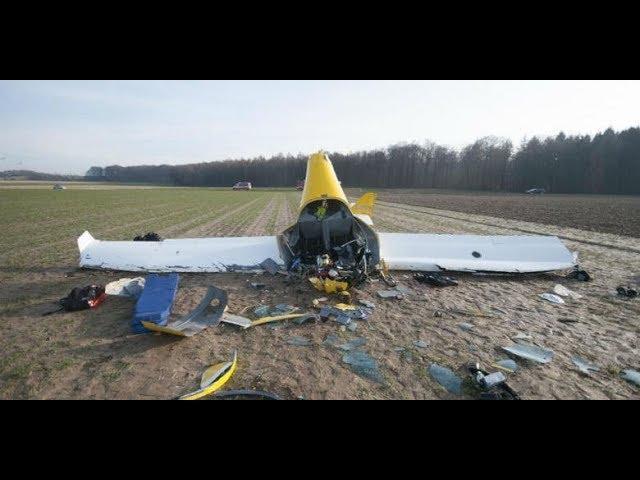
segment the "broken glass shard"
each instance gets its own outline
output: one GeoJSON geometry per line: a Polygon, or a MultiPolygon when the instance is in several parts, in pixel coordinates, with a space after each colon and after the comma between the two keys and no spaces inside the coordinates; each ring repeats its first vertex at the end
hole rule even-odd
{"type": "Polygon", "coordinates": [[[442,386],[449,392],[458,395],[462,393],[462,380],[452,371],[448,368],[434,363],[430,365],[429,370],[430,375],[442,386]]]}
{"type": "Polygon", "coordinates": [[[547,363],[551,361],[554,355],[553,351],[532,345],[519,343],[508,347],[501,347],[506,351],[518,357],[528,360],[540,363],[547,363]]]}

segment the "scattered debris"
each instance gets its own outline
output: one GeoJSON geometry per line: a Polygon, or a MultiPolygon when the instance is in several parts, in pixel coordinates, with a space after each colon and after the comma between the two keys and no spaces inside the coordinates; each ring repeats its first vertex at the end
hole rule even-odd
{"type": "Polygon", "coordinates": [[[381,290],[377,292],[378,296],[385,299],[392,298],[401,299],[405,296],[400,291],[396,290],[381,290]]]}
{"type": "Polygon", "coordinates": [[[539,294],[539,297],[553,303],[558,304],[563,304],[566,302],[559,296],[554,294],[548,293],[542,293],[544,294],[539,294]]]}
{"type": "Polygon", "coordinates": [[[254,315],[258,318],[267,317],[270,313],[270,307],[267,305],[261,305],[255,309],[254,310],[254,315]]]}
{"type": "Polygon", "coordinates": [[[334,317],[336,322],[344,326],[348,326],[352,323],[350,317],[346,315],[341,314],[334,317]]]}
{"type": "Polygon", "coordinates": [[[372,302],[365,300],[359,300],[359,303],[365,307],[370,309],[374,309],[375,308],[375,304],[372,302]]]}
{"type": "Polygon", "coordinates": [[[544,364],[550,362],[554,355],[553,351],[532,345],[518,343],[508,347],[502,347],[502,349],[518,357],[528,360],[544,364]]]}
{"type": "Polygon", "coordinates": [[[589,274],[584,270],[578,269],[580,268],[575,268],[574,270],[567,275],[566,274],[566,278],[573,278],[579,280],[577,281],[582,281],[586,282],[591,280],[591,278],[589,274]]]}
{"type": "Polygon", "coordinates": [[[381,384],[385,383],[384,378],[379,371],[378,366],[378,362],[365,352],[360,350],[354,350],[348,352],[343,355],[342,360],[344,363],[348,364],[351,370],[358,375],[381,384]]]}
{"type": "Polygon", "coordinates": [[[356,337],[350,340],[345,342],[340,336],[333,334],[328,334],[322,344],[327,345],[346,351],[350,351],[355,350],[362,346],[366,344],[366,339],[361,337],[356,337]]]}
{"type": "Polygon", "coordinates": [[[279,304],[274,307],[274,309],[270,312],[273,316],[273,314],[285,314],[292,313],[300,309],[297,307],[285,304],[279,304]]]}
{"type": "Polygon", "coordinates": [[[219,390],[214,393],[213,397],[217,398],[234,397],[260,397],[269,400],[283,400],[278,395],[269,392],[256,390],[219,390]]]}
{"type": "Polygon", "coordinates": [[[493,365],[497,368],[502,369],[509,372],[515,372],[517,369],[517,364],[514,360],[510,359],[504,359],[497,362],[493,365]]]}
{"type": "Polygon", "coordinates": [[[618,295],[623,296],[629,298],[633,298],[638,296],[638,291],[632,288],[626,288],[622,286],[620,286],[616,288],[618,295]]]}
{"type": "Polygon", "coordinates": [[[427,348],[429,347],[429,343],[422,340],[415,340],[413,343],[413,345],[419,348],[427,348]]]}
{"type": "Polygon", "coordinates": [[[432,273],[420,272],[414,274],[413,277],[416,281],[438,287],[457,286],[458,282],[454,279],[450,277],[442,275],[438,273],[432,273]]]}
{"type": "Polygon", "coordinates": [[[452,371],[449,368],[441,366],[433,362],[428,369],[431,376],[450,393],[458,395],[462,394],[462,380],[452,371]]]}
{"type": "MultiPolygon", "coordinates": [[[[342,317],[346,317],[353,320],[366,320],[371,312],[363,307],[355,307],[354,305],[352,309],[341,309],[336,306],[325,305],[321,309],[319,315],[322,320],[325,321],[330,317],[338,318],[342,317]]],[[[349,322],[343,324],[347,325],[349,322]]]]}
{"type": "Polygon", "coordinates": [[[201,388],[198,390],[184,395],[179,398],[182,400],[195,400],[204,397],[213,393],[224,385],[228,381],[235,371],[237,367],[237,351],[234,351],[233,360],[230,362],[221,363],[208,368],[203,374],[201,381],[201,388]]]}
{"type": "Polygon", "coordinates": [[[351,322],[347,327],[348,330],[352,332],[355,332],[357,329],[357,323],[353,322],[351,322]]]}
{"type": "Polygon", "coordinates": [[[255,282],[251,282],[250,285],[253,288],[257,290],[260,290],[266,288],[266,284],[262,283],[255,282]]]}
{"type": "Polygon", "coordinates": [[[269,273],[269,274],[274,275],[278,272],[279,268],[278,264],[271,258],[267,258],[262,262],[259,265],[262,269],[269,273]]]}
{"type": "Polygon", "coordinates": [[[288,344],[296,346],[308,346],[313,345],[313,342],[309,339],[305,337],[301,336],[292,336],[294,337],[290,337],[287,341],[288,344]]]}
{"type": "Polygon", "coordinates": [[[480,399],[489,400],[521,400],[518,395],[506,382],[506,376],[501,372],[489,373],[480,368],[480,364],[476,363],[467,367],[475,381],[482,391],[480,394],[480,399]]]}
{"type": "Polygon", "coordinates": [[[621,375],[623,379],[640,387],[640,372],[630,369],[626,369],[621,372],[621,375]]]}
{"type": "Polygon", "coordinates": [[[570,290],[562,285],[558,284],[556,284],[553,289],[554,293],[562,297],[570,297],[573,299],[577,300],[583,297],[582,296],[582,295],[570,290]]]}
{"type": "Polygon", "coordinates": [[[315,315],[309,314],[308,315],[304,315],[298,318],[293,319],[292,322],[296,324],[297,325],[302,325],[305,323],[310,322],[314,322],[319,318],[315,315]]]}
{"type": "Polygon", "coordinates": [[[348,286],[348,282],[343,282],[337,281],[327,278],[322,279],[317,277],[310,277],[309,280],[312,284],[317,290],[322,291],[326,293],[335,293],[347,290],[348,286]]]}
{"type": "Polygon", "coordinates": [[[105,287],[105,293],[108,295],[138,298],[144,289],[145,281],[144,277],[138,277],[134,278],[124,278],[108,283],[105,287]]]}
{"type": "Polygon", "coordinates": [[[470,332],[476,327],[472,324],[463,322],[458,324],[458,327],[464,331],[470,332]]]}
{"type": "Polygon", "coordinates": [[[574,356],[571,360],[578,368],[581,372],[589,376],[591,372],[599,372],[600,368],[586,360],[578,356],[574,356]]]}
{"type": "MultiPolygon", "coordinates": [[[[256,326],[268,323],[285,320],[294,319],[300,319],[305,318],[306,321],[312,319],[316,319],[316,315],[308,313],[304,313],[300,314],[291,314],[275,316],[268,316],[260,318],[252,322],[252,326],[256,326]]],[[[303,324],[305,322],[300,320],[303,324]]]]}
{"type": "Polygon", "coordinates": [[[148,330],[185,337],[190,337],[211,326],[217,325],[221,320],[228,303],[227,292],[210,285],[205,296],[194,310],[179,319],[167,324],[164,326],[153,321],[149,321],[141,320],[142,326],[148,330]],[[213,300],[217,300],[218,304],[212,308],[211,304],[213,300]]]}
{"type": "Polygon", "coordinates": [[[133,241],[162,241],[162,238],[157,233],[153,232],[149,232],[144,235],[139,235],[134,237],[133,241]]]}
{"type": "Polygon", "coordinates": [[[239,326],[245,329],[251,326],[252,324],[251,320],[245,317],[228,313],[229,312],[225,312],[221,318],[221,322],[225,323],[232,324],[239,326]]]}
{"type": "Polygon", "coordinates": [[[356,310],[357,308],[356,306],[348,304],[343,303],[339,303],[335,305],[335,308],[345,311],[346,310],[356,310]]]}

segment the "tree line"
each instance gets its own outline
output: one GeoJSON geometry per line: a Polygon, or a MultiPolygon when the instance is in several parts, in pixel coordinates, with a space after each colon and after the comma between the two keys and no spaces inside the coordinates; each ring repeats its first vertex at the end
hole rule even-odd
{"type": "MultiPolygon", "coordinates": [[[[408,188],[431,188],[500,191],[521,191],[531,188],[543,188],[550,193],[640,194],[640,128],[634,127],[619,132],[609,129],[594,136],[584,135],[567,136],[563,132],[554,137],[543,138],[535,137],[524,141],[516,148],[506,138],[484,137],[458,150],[431,142],[397,144],[387,148],[345,154],[336,152],[329,154],[342,184],[349,187],[408,188]]],[[[125,182],[137,182],[183,186],[230,186],[239,181],[250,181],[256,187],[292,187],[305,176],[307,155],[279,155],[268,158],[239,159],[182,165],[90,167],[86,178],[93,180],[125,182]]]]}

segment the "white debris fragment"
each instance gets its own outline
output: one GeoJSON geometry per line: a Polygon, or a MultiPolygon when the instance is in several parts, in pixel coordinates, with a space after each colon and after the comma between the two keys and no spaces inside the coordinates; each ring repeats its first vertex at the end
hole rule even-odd
{"type": "Polygon", "coordinates": [[[145,280],[143,277],[137,277],[135,278],[124,278],[108,283],[105,287],[105,294],[110,295],[137,298],[141,293],[144,288],[145,280]]]}
{"type": "Polygon", "coordinates": [[[548,293],[544,293],[539,295],[542,298],[550,302],[557,304],[563,304],[566,302],[559,296],[554,294],[548,293]]]}
{"type": "Polygon", "coordinates": [[[578,299],[582,298],[582,295],[567,288],[562,285],[558,284],[556,284],[553,289],[554,293],[562,297],[570,297],[577,300],[578,299]]]}

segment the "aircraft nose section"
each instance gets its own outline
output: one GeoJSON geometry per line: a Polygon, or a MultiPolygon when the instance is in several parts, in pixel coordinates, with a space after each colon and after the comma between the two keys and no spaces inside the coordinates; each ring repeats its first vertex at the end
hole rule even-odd
{"type": "Polygon", "coordinates": [[[308,160],[305,183],[300,206],[300,211],[311,202],[323,199],[331,199],[338,200],[348,205],[348,201],[328,156],[324,151],[320,151],[311,155],[308,160]]]}

